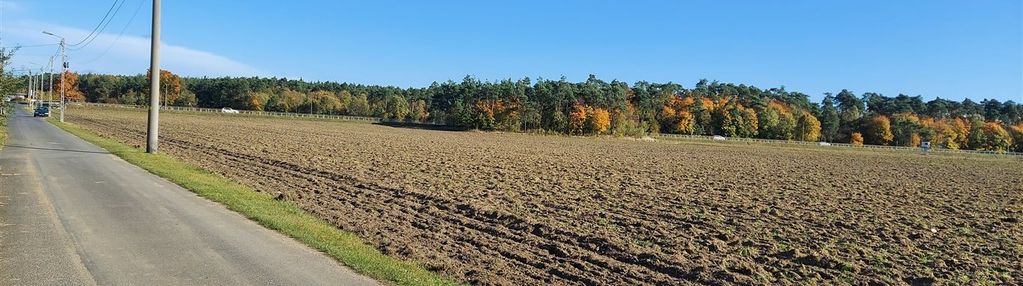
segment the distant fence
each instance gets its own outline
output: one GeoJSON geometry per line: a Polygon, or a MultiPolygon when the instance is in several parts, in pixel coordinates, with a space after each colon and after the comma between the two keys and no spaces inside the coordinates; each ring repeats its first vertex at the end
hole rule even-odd
{"type": "MultiPolygon", "coordinates": [[[[762,139],[756,138],[725,137],[717,136],[690,135],[672,134],[658,134],[653,137],[681,139],[686,139],[716,141],[745,142],[750,142],[793,145],[816,146],[824,148],[833,147],[891,150],[910,151],[923,152],[922,148],[915,147],[897,146],[863,145],[857,145],[845,143],[829,143],[789,140],[762,139]]],[[[989,155],[1012,156],[1023,159],[1023,153],[1015,152],[981,151],[975,150],[956,150],[933,147],[927,152],[951,154],[972,154],[989,155]]]]}
{"type": "MultiPolygon", "coordinates": [[[[845,143],[827,143],[791,140],[782,140],[751,138],[730,137],[695,135],[669,134],[655,134],[654,137],[677,139],[689,139],[715,141],[750,142],[793,145],[816,146],[824,148],[831,147],[843,147],[848,148],[914,151],[923,152],[922,148],[915,147],[868,145],[856,145],[845,143]]],[[[379,123],[402,124],[413,124],[439,126],[446,125],[436,122],[409,122],[397,120],[391,120],[373,117],[319,114],[276,112],[241,110],[235,110],[240,114],[256,116],[275,117],[325,119],[379,123]]],[[[1023,153],[1015,152],[982,151],[972,150],[956,150],[932,147],[928,152],[955,154],[971,154],[990,155],[1013,156],[1023,159],[1023,153]]],[[[222,109],[168,106],[160,109],[173,111],[202,113],[225,114],[222,109]]],[[[148,109],[149,106],[94,103],[79,103],[88,106],[142,109],[148,109]]]]}
{"type": "MultiPolygon", "coordinates": [[[[408,124],[431,125],[441,126],[443,124],[435,122],[409,122],[400,120],[386,119],[374,117],[321,114],[260,111],[242,110],[235,110],[239,114],[255,116],[276,117],[299,118],[326,119],[377,123],[408,124]]],[[[182,107],[176,106],[160,106],[161,110],[201,113],[228,114],[221,109],[213,108],[182,107]]],[[[143,109],[148,109],[148,106],[136,105],[111,104],[95,103],[79,103],[86,106],[143,109]]]]}

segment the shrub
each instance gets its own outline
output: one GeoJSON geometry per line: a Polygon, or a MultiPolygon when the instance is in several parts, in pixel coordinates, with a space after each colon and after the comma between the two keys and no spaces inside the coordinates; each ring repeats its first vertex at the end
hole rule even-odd
{"type": "Polygon", "coordinates": [[[863,138],[862,134],[858,132],[853,132],[850,138],[850,143],[853,145],[858,146],[862,146],[864,141],[863,138]]]}

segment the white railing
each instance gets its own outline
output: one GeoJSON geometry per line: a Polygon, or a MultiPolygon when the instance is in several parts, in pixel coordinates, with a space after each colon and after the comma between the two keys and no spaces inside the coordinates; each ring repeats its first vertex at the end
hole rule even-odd
{"type": "MultiPolygon", "coordinates": [[[[234,110],[241,114],[254,116],[275,117],[302,118],[325,119],[379,123],[393,123],[400,124],[407,123],[439,126],[444,125],[436,122],[414,122],[372,117],[341,115],[278,112],[242,110],[234,110]]],[[[228,115],[222,109],[172,106],[161,106],[161,110],[184,112],[202,113],[223,114],[228,115]]],[[[81,103],[82,105],[104,107],[143,109],[148,109],[148,106],[138,105],[108,104],[100,103],[81,103]]]]}
{"type": "MultiPolygon", "coordinates": [[[[924,152],[922,148],[915,147],[897,146],[865,145],[857,145],[846,143],[827,143],[803,141],[750,138],[710,136],[696,135],[666,134],[656,134],[655,137],[668,138],[683,139],[729,141],[736,142],[752,142],[776,144],[799,145],[807,145],[818,146],[824,148],[833,147],[871,149],[892,150],[909,151],[924,152]]],[[[942,153],[965,154],[1000,155],[1009,156],[1015,156],[1023,159],[1023,153],[1017,152],[982,151],[976,150],[957,150],[941,148],[931,148],[927,152],[942,153]]]]}

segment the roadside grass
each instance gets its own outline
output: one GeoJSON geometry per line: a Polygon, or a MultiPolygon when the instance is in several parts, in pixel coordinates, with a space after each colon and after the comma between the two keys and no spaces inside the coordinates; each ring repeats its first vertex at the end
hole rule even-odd
{"type": "Polygon", "coordinates": [[[258,192],[241,184],[184,162],[165,154],[150,154],[112,139],[106,138],[73,124],[60,122],[50,117],[50,123],[85,140],[103,148],[129,162],[215,202],[219,203],[266,227],[291,237],[313,248],[323,252],[360,273],[378,280],[399,285],[460,285],[456,282],[428,271],[418,264],[386,256],[364,242],[359,238],[305,212],[293,203],[275,200],[268,194],[258,192]]]}
{"type": "Polygon", "coordinates": [[[14,110],[11,104],[0,103],[0,109],[3,109],[0,116],[0,150],[2,150],[6,143],[7,136],[7,123],[10,117],[14,115],[14,110]]]}

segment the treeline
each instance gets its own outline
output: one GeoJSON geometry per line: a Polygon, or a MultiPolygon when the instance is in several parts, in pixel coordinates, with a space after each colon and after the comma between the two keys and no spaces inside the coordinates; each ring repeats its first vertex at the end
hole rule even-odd
{"type": "MultiPolygon", "coordinates": [[[[486,82],[468,76],[460,82],[447,81],[420,88],[403,88],[330,82],[309,82],[279,78],[182,78],[163,70],[161,80],[166,105],[345,115],[370,116],[413,122],[432,122],[485,130],[538,131],[583,135],[604,134],[639,136],[648,133],[666,133],[887,145],[918,146],[924,141],[943,148],[1008,151],[1023,151],[1023,106],[1012,101],[1000,102],[994,99],[953,101],[938,98],[926,102],[919,96],[900,95],[889,97],[874,93],[855,94],[848,90],[826,95],[821,103],[811,102],[806,94],[778,88],[762,89],[751,86],[701,80],[691,90],[674,83],[604,81],[592,76],[584,82],[541,79],[534,81],[529,78],[486,82]]],[[[75,83],[84,101],[129,104],[148,104],[148,83],[146,75],[128,76],[84,74],[75,83]]]]}

